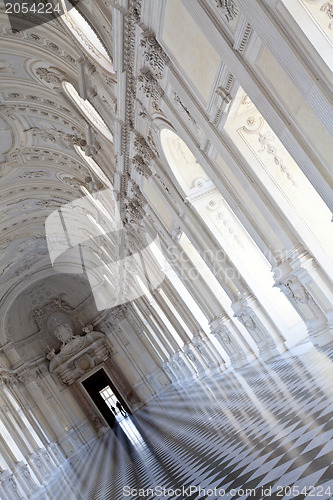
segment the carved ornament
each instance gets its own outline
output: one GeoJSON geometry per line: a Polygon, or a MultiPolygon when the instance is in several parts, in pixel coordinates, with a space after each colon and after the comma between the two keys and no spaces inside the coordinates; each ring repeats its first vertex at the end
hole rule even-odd
{"type": "MultiPolygon", "coordinates": [[[[326,13],[330,20],[333,19],[333,4],[330,2],[325,2],[321,7],[320,9],[321,11],[326,13]]],[[[333,21],[328,24],[329,29],[333,29],[333,21]]]]}
{"type": "Polygon", "coordinates": [[[50,373],[57,375],[62,382],[69,385],[73,383],[87,371],[105,361],[109,358],[111,348],[104,333],[100,332],[96,332],[92,330],[91,325],[84,326],[84,335],[74,335],[72,328],[68,325],[63,325],[63,328],[58,327],[56,331],[58,337],[62,342],[62,346],[57,354],[51,353],[49,349],[46,356],[50,359],[49,368],[50,373]]]}
{"type": "Polygon", "coordinates": [[[59,70],[55,68],[50,68],[40,67],[35,70],[36,75],[38,76],[40,80],[44,81],[49,87],[56,91],[61,91],[63,88],[62,83],[65,79],[65,75],[59,70]]]}
{"type": "Polygon", "coordinates": [[[227,21],[229,22],[233,20],[237,17],[238,11],[236,7],[235,2],[234,0],[215,0],[216,3],[218,8],[221,8],[225,16],[227,21]]]}
{"type": "Polygon", "coordinates": [[[144,58],[148,63],[153,71],[154,75],[157,79],[162,79],[165,66],[169,61],[169,58],[160,45],[154,36],[142,37],[140,45],[144,48],[144,58]]]}
{"type": "Polygon", "coordinates": [[[73,311],[73,308],[65,301],[61,297],[54,299],[50,302],[40,309],[36,309],[33,313],[33,317],[38,326],[42,328],[44,322],[51,313],[58,312],[62,312],[69,313],[73,311]]]}

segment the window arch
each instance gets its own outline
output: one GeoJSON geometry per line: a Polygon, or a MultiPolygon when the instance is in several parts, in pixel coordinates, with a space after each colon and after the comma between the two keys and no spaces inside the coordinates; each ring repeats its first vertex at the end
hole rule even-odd
{"type": "Polygon", "coordinates": [[[66,25],[71,31],[80,44],[93,59],[106,70],[113,73],[114,71],[112,62],[106,50],[98,36],[78,10],[70,4],[69,0],[61,0],[64,15],[61,17],[66,25]]]}
{"type": "Polygon", "coordinates": [[[93,127],[103,134],[105,138],[112,142],[113,142],[113,135],[110,131],[108,127],[103,119],[91,103],[86,99],[81,98],[73,85],[67,81],[63,81],[63,88],[66,94],[69,98],[80,111],[87,119],[93,127]]]}

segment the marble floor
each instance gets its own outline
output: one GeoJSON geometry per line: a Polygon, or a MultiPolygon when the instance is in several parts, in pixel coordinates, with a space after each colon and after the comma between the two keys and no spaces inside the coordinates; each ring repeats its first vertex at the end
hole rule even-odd
{"type": "Polygon", "coordinates": [[[333,499],[333,347],[318,350],[306,344],[286,354],[264,363],[258,361],[237,371],[231,369],[214,377],[192,382],[183,387],[174,388],[136,413],[134,417],[125,419],[87,449],[72,459],[59,476],[40,498],[87,500],[116,500],[144,498],[215,499],[273,498],[278,499],[333,499]]]}

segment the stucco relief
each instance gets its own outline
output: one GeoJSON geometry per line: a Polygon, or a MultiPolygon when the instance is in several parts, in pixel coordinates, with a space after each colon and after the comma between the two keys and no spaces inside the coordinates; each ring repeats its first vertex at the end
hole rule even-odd
{"type": "MultiPolygon", "coordinates": [[[[325,2],[321,7],[320,9],[321,11],[326,13],[329,19],[332,20],[333,18],[333,4],[330,2],[325,2]]],[[[330,21],[328,25],[329,29],[333,29],[333,21],[330,21]]]]}
{"type": "Polygon", "coordinates": [[[308,326],[309,332],[311,335],[313,326],[316,326],[317,322],[325,322],[326,318],[318,304],[306,288],[299,280],[296,276],[290,276],[278,282],[274,286],[278,287],[290,300],[294,304],[296,309],[304,320],[308,326]]]}
{"type": "Polygon", "coordinates": [[[259,148],[258,153],[266,152],[266,153],[273,156],[274,162],[280,169],[282,173],[284,173],[294,186],[297,186],[297,184],[289,170],[285,164],[281,156],[279,156],[277,148],[274,144],[275,136],[268,130],[260,134],[259,132],[258,141],[261,145],[260,150],[259,148]]]}
{"type": "Polygon", "coordinates": [[[290,182],[295,187],[297,187],[297,183],[291,170],[283,156],[282,145],[278,145],[278,141],[275,135],[268,126],[264,119],[259,113],[247,95],[245,94],[238,107],[234,116],[240,120],[242,116],[243,126],[237,129],[239,134],[245,142],[247,141],[246,136],[249,136],[249,146],[253,149],[255,149],[255,154],[260,155],[258,158],[263,155],[268,155],[273,159],[273,164],[277,166],[282,174],[285,175],[290,182]],[[251,137],[256,137],[256,139],[259,144],[258,148],[255,147],[251,137]]]}
{"type": "Polygon", "coordinates": [[[11,74],[15,73],[14,65],[9,62],[8,60],[4,59],[0,59],[0,74],[11,74]]]}
{"type": "Polygon", "coordinates": [[[53,349],[47,348],[47,357],[50,361],[49,366],[49,371],[58,377],[64,383],[69,385],[75,382],[85,372],[105,361],[109,358],[111,346],[109,345],[106,337],[104,333],[94,331],[91,325],[87,325],[82,328],[83,335],[75,335],[73,328],[70,323],[61,323],[56,327],[55,334],[62,344],[58,353],[53,349]]]}
{"type": "Polygon", "coordinates": [[[158,80],[154,77],[152,73],[148,71],[141,73],[138,77],[138,82],[141,90],[142,90],[146,97],[151,99],[152,106],[155,110],[160,111],[159,105],[161,97],[164,95],[164,91],[158,82],[158,80]]]}
{"type": "Polygon", "coordinates": [[[73,309],[61,296],[52,300],[39,309],[36,309],[33,313],[33,317],[35,321],[40,328],[44,325],[44,323],[52,313],[57,312],[72,313],[73,309]]]}
{"type": "Polygon", "coordinates": [[[268,349],[274,349],[275,345],[273,340],[270,334],[259,319],[256,314],[251,307],[238,304],[238,307],[241,307],[239,311],[234,314],[234,315],[247,330],[248,331],[258,347],[260,352],[263,353],[268,349]]]}
{"type": "Polygon", "coordinates": [[[178,108],[182,114],[188,120],[196,134],[200,135],[201,134],[201,130],[196,121],[192,115],[189,110],[183,103],[181,99],[177,93],[173,91],[173,98],[176,103],[178,108]]]}
{"type": "Polygon", "coordinates": [[[62,347],[66,345],[70,342],[75,339],[74,332],[73,334],[73,329],[69,323],[64,324],[57,321],[56,324],[57,325],[55,330],[54,331],[55,336],[61,341],[62,345],[62,347]]]}
{"type": "Polygon", "coordinates": [[[221,8],[224,13],[225,16],[227,21],[229,22],[233,20],[237,17],[238,11],[236,7],[234,0],[215,0],[216,3],[218,8],[221,8]]]}
{"type": "Polygon", "coordinates": [[[76,146],[84,147],[86,144],[86,140],[76,134],[67,133],[59,129],[49,127],[48,129],[44,129],[36,127],[32,127],[24,132],[31,132],[33,136],[40,138],[44,142],[50,142],[54,144],[59,144],[63,147],[67,149],[72,149],[76,146]]]}
{"type": "Polygon", "coordinates": [[[162,79],[165,67],[169,60],[167,55],[159,44],[154,36],[144,36],[141,40],[140,44],[144,49],[143,56],[144,54],[144,60],[148,62],[154,74],[157,79],[162,79]]]}
{"type": "MultiPolygon", "coordinates": [[[[48,38],[45,37],[40,34],[32,33],[26,30],[22,31],[12,30],[10,26],[7,25],[2,31],[1,36],[10,39],[20,39],[25,41],[25,43],[30,44],[34,47],[48,47],[50,50],[50,52],[56,54],[59,58],[64,60],[67,64],[69,63],[74,65],[75,61],[79,54],[70,53],[65,49],[48,38]]],[[[75,50],[74,46],[72,50],[75,50]]]]}
{"type": "Polygon", "coordinates": [[[152,174],[152,171],[148,163],[146,163],[143,157],[139,155],[135,155],[132,160],[132,164],[135,170],[141,175],[148,179],[152,174]]]}
{"type": "Polygon", "coordinates": [[[56,68],[50,67],[49,68],[43,67],[36,67],[35,72],[36,76],[46,84],[51,89],[57,91],[62,91],[62,81],[66,78],[63,72],[56,68]]]}

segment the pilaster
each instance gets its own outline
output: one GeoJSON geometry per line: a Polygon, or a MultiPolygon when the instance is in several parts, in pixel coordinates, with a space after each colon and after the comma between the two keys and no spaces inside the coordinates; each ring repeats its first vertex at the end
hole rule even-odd
{"type": "Polygon", "coordinates": [[[233,367],[238,368],[244,366],[247,362],[247,358],[245,352],[233,334],[230,329],[231,320],[225,313],[224,315],[220,315],[214,318],[210,323],[211,332],[215,337],[227,353],[230,359],[231,363],[233,367]]]}
{"type": "Polygon", "coordinates": [[[279,265],[275,266],[274,271],[275,285],[284,293],[306,324],[310,340],[316,345],[323,346],[333,341],[333,300],[332,283],[329,277],[320,267],[313,257],[303,248],[300,247],[289,254],[279,265]]]}
{"type": "Polygon", "coordinates": [[[239,320],[248,331],[251,336],[256,343],[260,353],[261,358],[265,360],[278,355],[287,350],[284,343],[285,340],[275,326],[257,301],[251,294],[241,296],[238,300],[233,302],[232,307],[235,312],[234,316],[239,320]]]}

